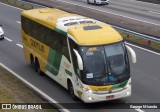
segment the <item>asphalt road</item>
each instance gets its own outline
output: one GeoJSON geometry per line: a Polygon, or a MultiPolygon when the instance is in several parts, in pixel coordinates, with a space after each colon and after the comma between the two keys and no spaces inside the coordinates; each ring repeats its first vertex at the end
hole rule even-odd
{"type": "MultiPolygon", "coordinates": [[[[60,1],[65,2],[73,4],[77,4],[79,5],[93,8],[95,10],[100,10],[107,13],[107,12],[111,13],[115,15],[122,15],[120,16],[124,17],[139,21],[143,21],[147,23],[156,25],[160,26],[160,5],[156,5],[147,3],[139,2],[140,1],[126,0],[110,0],[110,1],[109,5],[102,5],[98,6],[87,4],[87,0],[57,0],[60,1]]],[[[55,1],[53,0],[52,0],[50,1],[55,1]]]]}
{"type": "Polygon", "coordinates": [[[110,0],[110,4],[108,5],[100,5],[96,6],[92,4],[87,4],[86,0],[40,0],[25,0],[27,1],[34,2],[40,4],[47,5],[45,6],[53,7],[68,11],[69,12],[75,13],[89,17],[108,23],[114,25],[128,29],[145,34],[154,36],[158,38],[160,38],[160,5],[156,4],[153,4],[139,1],[131,0],[110,0]]]}
{"type": "Polygon", "coordinates": [[[67,91],[55,82],[46,76],[40,76],[36,73],[33,70],[29,64],[25,61],[23,53],[23,49],[18,45],[21,45],[20,26],[20,22],[19,24],[21,10],[19,9],[7,6],[0,3],[0,15],[0,22],[3,26],[5,33],[5,37],[7,38],[1,41],[0,42],[0,62],[2,63],[18,74],[25,79],[37,87],[53,99],[60,103],[67,103],[71,105],[76,103],[80,103],[79,106],[84,109],[69,109],[69,111],[74,112],[82,112],[80,111],[86,112],[90,111],[95,112],[107,112],[105,111],[114,112],[138,112],[136,111],[143,112],[156,112],[160,111],[157,109],[144,109],[140,110],[130,109],[119,109],[119,105],[108,105],[111,103],[118,103],[116,102],[123,103],[159,103],[160,101],[160,96],[159,98],[160,90],[159,88],[160,84],[159,82],[160,78],[160,54],[151,53],[150,51],[142,50],[142,48],[134,47],[132,47],[135,51],[137,55],[137,60],[138,60],[137,64],[133,65],[131,65],[132,81],[132,96],[127,98],[122,99],[103,103],[93,104],[87,106],[80,101],[78,100],[76,101],[72,100],[70,96],[67,91]],[[107,107],[113,107],[116,109],[107,109],[107,107]]]}
{"type": "Polygon", "coordinates": [[[147,2],[151,3],[160,4],[160,1],[158,0],[137,0],[140,1],[147,2]]]}

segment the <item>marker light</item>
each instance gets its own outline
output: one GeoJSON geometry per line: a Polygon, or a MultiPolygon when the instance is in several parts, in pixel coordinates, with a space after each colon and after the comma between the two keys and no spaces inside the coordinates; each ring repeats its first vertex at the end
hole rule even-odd
{"type": "Polygon", "coordinates": [[[91,94],[94,92],[86,86],[87,87],[83,87],[83,90],[91,94]]]}
{"type": "Polygon", "coordinates": [[[88,97],[88,100],[93,101],[94,100],[93,97],[88,97]]]}
{"type": "Polygon", "coordinates": [[[129,82],[125,87],[125,88],[129,88],[131,86],[131,82],[129,82]]]}
{"type": "Polygon", "coordinates": [[[128,96],[130,93],[131,92],[127,92],[126,95],[128,96]]]}

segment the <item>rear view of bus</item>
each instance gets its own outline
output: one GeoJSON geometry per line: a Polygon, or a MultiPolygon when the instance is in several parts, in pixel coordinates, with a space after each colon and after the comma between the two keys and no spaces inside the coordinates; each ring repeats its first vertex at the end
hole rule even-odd
{"type": "Polygon", "coordinates": [[[117,99],[130,96],[131,94],[131,77],[129,61],[128,53],[130,53],[131,58],[133,63],[137,62],[136,61],[136,55],[134,51],[129,46],[125,45],[123,39],[119,33],[109,25],[105,23],[89,18],[82,16],[62,11],[58,9],[43,8],[41,9],[35,9],[22,12],[21,20],[22,30],[22,38],[24,54],[26,59],[33,66],[34,70],[40,74],[43,72],[44,73],[68,90],[72,98],[78,98],[87,103],[104,101],[117,99]]]}

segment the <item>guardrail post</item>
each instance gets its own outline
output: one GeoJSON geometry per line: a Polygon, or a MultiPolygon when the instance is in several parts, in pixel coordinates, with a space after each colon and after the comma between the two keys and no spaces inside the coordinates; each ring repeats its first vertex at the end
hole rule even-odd
{"type": "Polygon", "coordinates": [[[151,45],[151,41],[149,39],[148,41],[148,45],[151,45]]]}
{"type": "Polygon", "coordinates": [[[24,5],[25,4],[21,3],[22,7],[24,7],[24,5]]]}
{"type": "Polygon", "coordinates": [[[131,37],[129,36],[131,35],[127,34],[127,38],[131,37]]]}
{"type": "Polygon", "coordinates": [[[14,4],[17,5],[17,1],[13,1],[14,4]]]}

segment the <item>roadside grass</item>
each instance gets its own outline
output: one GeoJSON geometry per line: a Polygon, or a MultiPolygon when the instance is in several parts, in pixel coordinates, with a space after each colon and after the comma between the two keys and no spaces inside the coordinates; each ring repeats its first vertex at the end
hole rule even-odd
{"type": "Polygon", "coordinates": [[[29,9],[38,8],[36,6],[32,6],[28,4],[24,4],[23,2],[20,2],[16,0],[0,0],[0,2],[10,5],[24,9],[29,9]]]}
{"type": "MultiPolygon", "coordinates": [[[[10,102],[14,102],[13,98],[11,96],[4,87],[3,88],[0,81],[0,103],[4,103],[3,102],[5,103],[10,102]]],[[[1,72],[0,71],[0,73],[1,73],[1,72]]]]}
{"type": "Polygon", "coordinates": [[[130,41],[144,46],[149,47],[158,51],[160,51],[160,43],[152,42],[145,39],[139,37],[135,35],[127,34],[119,31],[119,32],[123,37],[124,39],[130,41]]]}
{"type": "MultiPolygon", "coordinates": [[[[27,86],[21,81],[14,76],[9,72],[0,66],[0,103],[48,103],[48,101],[46,101],[46,100],[42,98],[31,89],[27,86]]],[[[58,112],[58,110],[56,109],[46,109],[38,110],[34,110],[28,109],[30,110],[21,110],[15,109],[17,110],[7,110],[7,112],[58,112]]],[[[0,110],[2,112],[6,112],[6,110],[0,110]]]]}

